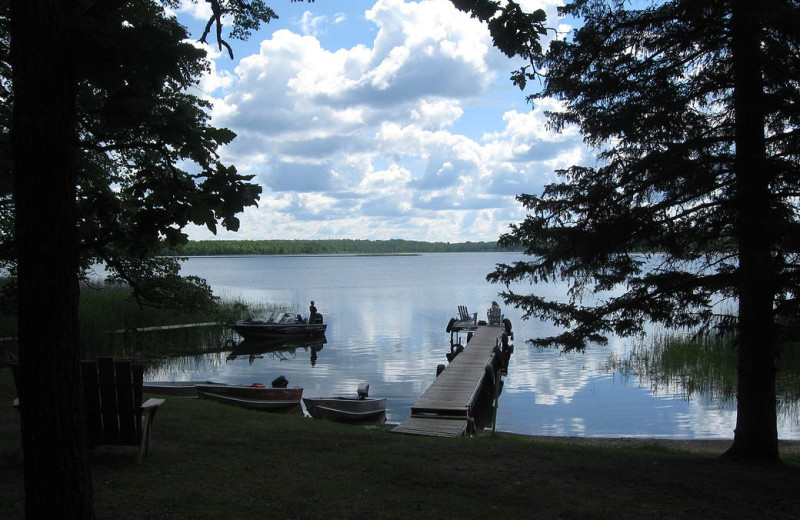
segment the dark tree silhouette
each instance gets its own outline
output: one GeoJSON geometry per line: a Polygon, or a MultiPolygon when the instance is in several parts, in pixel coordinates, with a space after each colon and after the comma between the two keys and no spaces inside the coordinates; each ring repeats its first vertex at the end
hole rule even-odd
{"type": "MultiPolygon", "coordinates": [[[[2,162],[0,189],[7,189],[6,179],[13,178],[13,193],[2,192],[0,232],[9,233],[8,219],[14,220],[13,236],[3,236],[2,253],[16,254],[19,376],[27,519],[93,518],[92,483],[88,464],[84,406],[79,373],[78,283],[83,263],[94,254],[110,259],[148,258],[162,238],[173,245],[181,241],[180,229],[190,221],[214,228],[218,221],[231,230],[239,226],[234,214],[255,201],[258,188],[215,159],[215,147],[233,138],[231,132],[208,127],[201,102],[181,93],[202,68],[202,55],[182,43],[184,28],[165,16],[160,4],[177,5],[179,0],[81,0],[13,0],[0,4],[2,25],[9,28],[0,49],[5,49],[10,33],[11,97],[13,104],[10,151],[10,166],[2,162]],[[173,166],[186,157],[200,165],[202,173],[190,175],[173,166]],[[118,182],[119,192],[108,189],[118,182]]],[[[246,37],[262,21],[263,1],[211,1],[216,6],[234,6],[234,37],[246,37]]]]}
{"type": "MultiPolygon", "coordinates": [[[[519,86],[540,77],[545,87],[531,98],[554,97],[563,101],[565,109],[548,114],[554,130],[577,124],[588,143],[599,150],[597,166],[575,166],[558,172],[563,181],[547,186],[542,194],[517,196],[530,215],[500,238],[500,244],[523,246],[532,260],[498,267],[487,279],[497,282],[568,280],[571,285],[567,301],[551,301],[534,294],[502,293],[506,303],[524,309],[524,316],[550,320],[566,330],[557,336],[530,340],[536,345],[560,345],[566,350],[583,350],[589,341],[603,342],[608,333],[637,334],[647,321],[702,331],[733,329],[738,331],[738,419],[729,456],[765,460],[778,459],[775,390],[775,365],[781,321],[798,317],[800,282],[798,229],[800,90],[797,80],[800,67],[800,4],[795,0],[673,0],[639,4],[613,0],[581,0],[568,3],[561,12],[580,19],[581,25],[567,38],[554,41],[543,54],[522,53],[532,63],[512,76],[519,86]],[[715,303],[725,299],[738,303],[734,316],[715,315],[715,303]],[[613,289],[620,292],[585,306],[580,296],[613,289]]],[[[454,4],[472,12],[497,2],[485,0],[453,0],[454,4]]],[[[525,39],[527,33],[510,31],[504,37],[525,39]]]]}

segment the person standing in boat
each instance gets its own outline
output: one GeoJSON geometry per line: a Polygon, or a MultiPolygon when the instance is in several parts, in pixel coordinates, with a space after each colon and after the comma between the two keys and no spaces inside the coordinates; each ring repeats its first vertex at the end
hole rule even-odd
{"type": "Polygon", "coordinates": [[[315,306],[315,302],[311,300],[309,310],[309,318],[308,323],[313,325],[316,321],[317,309],[315,306]]]}

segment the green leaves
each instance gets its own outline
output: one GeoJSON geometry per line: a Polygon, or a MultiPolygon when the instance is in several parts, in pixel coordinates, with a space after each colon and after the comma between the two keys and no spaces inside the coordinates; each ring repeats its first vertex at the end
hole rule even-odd
{"type": "Polygon", "coordinates": [[[156,258],[130,259],[123,256],[116,256],[108,260],[108,265],[115,274],[108,278],[107,283],[124,283],[130,285],[139,305],[164,308],[175,308],[190,312],[214,310],[218,300],[205,280],[194,276],[180,277],[180,262],[175,258],[160,257],[156,258]]]}
{"type": "MultiPolygon", "coordinates": [[[[523,11],[519,4],[513,1],[508,1],[503,3],[493,0],[450,0],[455,7],[481,21],[486,22],[495,46],[508,57],[520,56],[528,61],[533,65],[540,59],[542,49],[539,39],[547,33],[546,20],[546,13],[540,9],[530,13],[523,11]]],[[[535,69],[525,66],[517,71],[513,72],[511,78],[513,83],[522,89],[526,87],[528,81],[536,77],[535,69]]]]}
{"type": "MultiPolygon", "coordinates": [[[[111,14],[119,25],[104,25],[102,32],[92,35],[94,47],[102,48],[105,60],[86,67],[79,97],[84,162],[94,167],[83,168],[80,181],[80,197],[86,201],[82,228],[86,244],[97,250],[113,245],[115,251],[127,250],[140,256],[145,250],[157,251],[162,240],[173,246],[186,240],[180,229],[191,223],[205,226],[215,232],[218,221],[229,230],[239,228],[234,214],[257,202],[260,187],[249,182],[253,177],[238,175],[234,167],[221,164],[217,156],[218,148],[232,141],[236,134],[227,129],[214,128],[208,124],[208,103],[187,92],[207,66],[204,52],[185,41],[186,33],[176,20],[166,17],[157,3],[134,2],[111,14]]],[[[104,256],[100,250],[89,255],[104,256]]],[[[260,3],[251,7],[258,12],[260,3]]]]}

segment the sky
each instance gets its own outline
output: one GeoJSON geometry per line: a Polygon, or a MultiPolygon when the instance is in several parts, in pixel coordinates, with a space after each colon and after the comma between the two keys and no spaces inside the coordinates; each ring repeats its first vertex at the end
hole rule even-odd
{"type": "MultiPolygon", "coordinates": [[[[220,239],[257,240],[282,239],[400,239],[444,242],[493,241],[526,216],[515,196],[522,193],[539,194],[545,185],[555,180],[554,170],[585,162],[592,157],[574,128],[558,134],[547,130],[544,112],[558,106],[553,99],[527,103],[527,94],[511,84],[509,74],[523,64],[497,52],[484,25],[455,9],[449,0],[317,0],[313,3],[273,0],[268,3],[280,16],[244,42],[228,39],[234,51],[233,60],[210,40],[211,70],[192,93],[213,102],[211,125],[232,129],[239,137],[219,151],[223,163],[235,165],[240,173],[253,175],[263,190],[257,207],[240,214],[241,225],[237,234],[219,230],[216,236],[200,226],[186,228],[191,240],[220,239]]],[[[206,1],[178,10],[178,18],[197,39],[208,16],[206,1]]],[[[516,0],[527,10],[546,9],[550,26],[568,29],[555,13],[560,0],[516,0]]]]}

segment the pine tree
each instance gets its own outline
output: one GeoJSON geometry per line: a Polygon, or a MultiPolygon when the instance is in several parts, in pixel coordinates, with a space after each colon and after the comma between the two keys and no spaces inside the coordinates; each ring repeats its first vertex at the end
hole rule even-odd
{"type": "Polygon", "coordinates": [[[566,350],[582,350],[591,342],[603,342],[608,334],[636,335],[647,321],[702,331],[735,327],[738,332],[738,416],[730,456],[766,460],[778,460],[775,396],[775,364],[782,317],[797,318],[800,292],[798,201],[800,178],[798,128],[800,124],[800,6],[796,0],[680,0],[634,3],[617,0],[576,0],[563,7],[561,13],[579,18],[580,26],[567,38],[554,40],[544,54],[530,54],[531,64],[512,77],[521,86],[540,76],[545,86],[530,99],[552,97],[563,101],[563,109],[547,114],[554,130],[577,124],[587,143],[598,150],[597,163],[558,170],[561,181],[547,186],[541,195],[522,194],[517,197],[530,214],[499,239],[503,245],[524,247],[531,260],[497,267],[487,278],[495,282],[569,280],[569,301],[551,301],[534,294],[504,291],[504,301],[524,310],[525,316],[550,320],[566,330],[559,335],[531,340],[536,345],[560,345],[566,350]],[[615,289],[614,295],[584,306],[580,296],[615,289]],[[739,309],[729,317],[718,313],[727,300],[739,309]]]}

